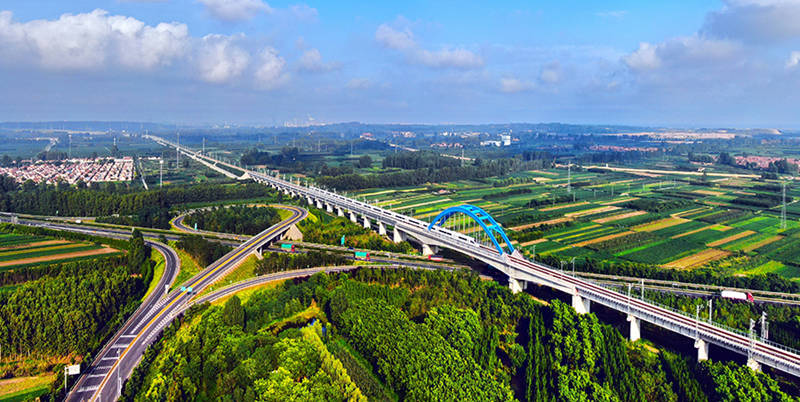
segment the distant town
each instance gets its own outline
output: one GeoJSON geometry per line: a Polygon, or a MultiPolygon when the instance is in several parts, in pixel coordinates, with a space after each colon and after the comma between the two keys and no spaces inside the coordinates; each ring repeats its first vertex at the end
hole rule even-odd
{"type": "Polygon", "coordinates": [[[72,184],[82,181],[86,183],[128,181],[132,180],[134,172],[133,161],[131,157],[112,159],[105,158],[95,159],[78,158],[59,161],[23,161],[22,165],[13,167],[0,167],[0,174],[12,177],[18,182],[25,182],[30,180],[36,183],[44,183],[53,184],[61,181],[72,184]]]}

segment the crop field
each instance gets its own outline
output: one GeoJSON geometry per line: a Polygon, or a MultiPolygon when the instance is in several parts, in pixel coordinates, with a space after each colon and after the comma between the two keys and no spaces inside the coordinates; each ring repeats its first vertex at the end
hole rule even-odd
{"type": "Polygon", "coordinates": [[[768,234],[757,234],[725,245],[723,248],[732,251],[740,251],[749,252],[755,250],[784,238],[783,236],[777,235],[773,235],[766,233],[768,234]]]}
{"type": "Polygon", "coordinates": [[[711,248],[709,248],[693,254],[691,254],[664,264],[667,267],[683,269],[696,267],[718,259],[724,258],[730,255],[730,252],[711,248]]]}
{"type": "MultiPolygon", "coordinates": [[[[536,255],[552,255],[562,259],[592,257],[659,265],[674,269],[692,269],[734,256],[745,258],[764,255],[771,264],[745,273],[773,272],[789,277],[800,277],[800,237],[792,237],[800,228],[800,201],[787,205],[787,229],[781,229],[780,208],[760,209],[736,203],[738,197],[759,197],[764,182],[745,178],[712,179],[711,184],[697,185],[698,176],[683,175],[677,171],[667,175],[645,174],[635,176],[622,172],[590,172],[573,169],[568,190],[566,170],[561,169],[521,171],[504,177],[437,183],[399,188],[374,188],[353,192],[357,197],[428,222],[447,207],[469,204],[483,208],[504,226],[507,232],[542,232],[534,236],[522,235],[519,247],[529,255],[535,247],[536,255]]],[[[461,228],[456,218],[448,227],[461,228]]],[[[800,196],[800,189],[787,192],[800,196]]]]}
{"type": "Polygon", "coordinates": [[[65,262],[97,257],[103,255],[118,253],[121,251],[97,244],[85,242],[70,242],[42,237],[12,234],[0,234],[0,271],[21,268],[30,266],[60,262],[65,262]]]}

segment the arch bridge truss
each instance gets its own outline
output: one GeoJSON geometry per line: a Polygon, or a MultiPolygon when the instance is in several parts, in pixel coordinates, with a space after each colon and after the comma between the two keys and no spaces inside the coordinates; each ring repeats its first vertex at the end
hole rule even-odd
{"type": "Polygon", "coordinates": [[[494,246],[501,255],[505,253],[513,254],[515,249],[510,240],[506,235],[499,223],[494,220],[491,215],[479,207],[472,205],[465,204],[463,205],[450,207],[442,211],[432,220],[428,226],[428,231],[437,225],[459,231],[467,235],[475,238],[485,244],[490,244],[494,246]]]}

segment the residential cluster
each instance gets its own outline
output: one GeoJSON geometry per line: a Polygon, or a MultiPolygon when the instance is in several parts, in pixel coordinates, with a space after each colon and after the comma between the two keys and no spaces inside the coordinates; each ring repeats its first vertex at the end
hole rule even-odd
{"type": "Polygon", "coordinates": [[[788,163],[795,164],[800,164],[800,160],[792,158],[773,157],[761,156],[735,156],[735,160],[738,165],[750,165],[752,164],[758,167],[763,169],[767,169],[771,163],[786,159],[788,163]]]}
{"type": "Polygon", "coordinates": [[[129,181],[133,179],[134,169],[133,160],[130,156],[117,159],[72,159],[61,161],[55,161],[23,162],[23,165],[15,167],[0,167],[0,173],[14,178],[19,182],[30,180],[37,183],[47,183],[51,184],[62,181],[72,184],[82,181],[87,183],[94,182],[104,182],[129,181]]]}

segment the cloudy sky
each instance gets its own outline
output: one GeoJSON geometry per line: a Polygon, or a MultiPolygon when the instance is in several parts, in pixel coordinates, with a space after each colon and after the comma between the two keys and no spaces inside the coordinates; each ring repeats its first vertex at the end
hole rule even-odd
{"type": "Polygon", "coordinates": [[[439,1],[355,2],[347,0],[303,3],[254,0],[73,0],[69,1],[7,0],[0,3],[0,121],[67,120],[124,120],[193,123],[272,124],[343,121],[425,123],[548,122],[747,127],[800,127],[800,0],[648,1],[503,1],[487,2],[439,1]]]}

